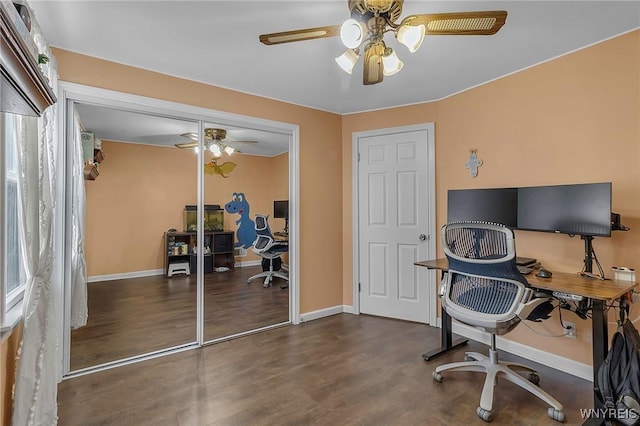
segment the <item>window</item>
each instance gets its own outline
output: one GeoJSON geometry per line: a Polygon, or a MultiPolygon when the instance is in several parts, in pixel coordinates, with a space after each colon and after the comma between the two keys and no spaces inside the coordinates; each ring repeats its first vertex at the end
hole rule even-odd
{"type": "Polygon", "coordinates": [[[19,237],[18,203],[19,198],[18,177],[18,138],[21,133],[19,130],[22,124],[22,120],[28,120],[29,124],[36,120],[12,114],[3,114],[0,118],[0,130],[2,137],[4,159],[1,163],[4,191],[4,203],[0,204],[4,211],[2,226],[4,230],[0,235],[3,235],[2,248],[0,252],[3,257],[2,262],[4,266],[2,273],[0,292],[2,313],[2,325],[5,325],[6,314],[22,300],[26,280],[24,266],[20,249],[19,237]]]}

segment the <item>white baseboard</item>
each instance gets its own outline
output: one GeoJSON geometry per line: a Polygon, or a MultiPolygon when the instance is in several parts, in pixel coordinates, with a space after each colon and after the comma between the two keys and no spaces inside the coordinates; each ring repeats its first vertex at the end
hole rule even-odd
{"type": "Polygon", "coordinates": [[[130,272],[124,273],[103,275],[89,276],[87,281],[90,283],[102,281],[108,281],[124,279],[137,278],[143,277],[163,275],[165,273],[164,269],[158,269],[154,270],[150,270],[130,272]]]}
{"type": "Polygon", "coordinates": [[[300,314],[300,322],[305,322],[314,320],[334,315],[339,314],[344,312],[344,305],[339,305],[332,307],[326,308],[319,310],[300,314]]]}
{"type": "MultiPolygon", "coordinates": [[[[520,343],[497,336],[496,344],[499,349],[532,361],[592,382],[593,380],[593,369],[591,365],[581,363],[571,359],[551,353],[520,343]]],[[[485,344],[490,345],[490,334],[479,329],[455,322],[452,322],[452,331],[456,334],[485,344]]],[[[438,326],[440,327],[441,318],[438,318],[438,326]]]]}
{"type": "MultiPolygon", "coordinates": [[[[145,277],[162,275],[165,273],[164,269],[157,269],[155,270],[151,270],[139,271],[123,273],[102,275],[97,275],[88,277],[88,283],[125,279],[145,277]]],[[[261,265],[261,260],[250,260],[252,261],[236,262],[234,267],[240,267],[257,266],[261,265]]]]}
{"type": "Polygon", "coordinates": [[[235,267],[242,267],[257,266],[261,265],[261,260],[251,260],[249,261],[245,261],[237,262],[235,263],[235,267]]]}
{"type": "Polygon", "coordinates": [[[343,311],[343,313],[354,314],[355,314],[355,309],[353,305],[342,305],[343,311]]]}

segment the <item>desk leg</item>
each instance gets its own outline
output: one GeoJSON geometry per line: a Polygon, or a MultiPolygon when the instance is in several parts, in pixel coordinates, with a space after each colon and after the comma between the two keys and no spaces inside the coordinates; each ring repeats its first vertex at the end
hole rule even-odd
{"type": "Polygon", "coordinates": [[[592,318],[593,360],[594,408],[603,408],[595,393],[595,388],[597,384],[597,376],[598,370],[603,363],[607,355],[608,349],[608,327],[607,316],[604,307],[604,301],[600,300],[594,300],[593,303],[592,318]]]}
{"type": "Polygon", "coordinates": [[[440,355],[467,343],[468,339],[459,337],[454,339],[452,333],[451,317],[446,313],[444,309],[441,309],[441,347],[437,349],[423,353],[422,356],[425,361],[429,361],[440,355]]]}
{"type": "MultiPolygon", "coordinates": [[[[594,409],[596,410],[604,408],[597,396],[596,392],[597,382],[597,376],[598,370],[604,361],[608,351],[608,325],[606,313],[604,306],[604,301],[600,300],[593,300],[592,319],[592,344],[593,366],[594,409]]],[[[591,418],[585,420],[582,426],[591,426],[600,425],[603,423],[601,419],[591,418]]]]}
{"type": "MultiPolygon", "coordinates": [[[[467,343],[469,339],[461,338],[453,338],[452,327],[452,322],[451,318],[441,306],[441,344],[440,348],[423,353],[422,356],[425,361],[429,361],[440,355],[467,343]]],[[[443,272],[443,278],[445,273],[443,272]]]]}

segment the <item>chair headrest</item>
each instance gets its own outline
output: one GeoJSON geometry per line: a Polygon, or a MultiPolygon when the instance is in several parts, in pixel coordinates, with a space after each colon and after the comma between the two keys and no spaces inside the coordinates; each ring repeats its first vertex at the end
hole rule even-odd
{"type": "Polygon", "coordinates": [[[255,218],[255,230],[260,231],[266,230],[268,227],[267,216],[261,215],[256,215],[255,218]]]}

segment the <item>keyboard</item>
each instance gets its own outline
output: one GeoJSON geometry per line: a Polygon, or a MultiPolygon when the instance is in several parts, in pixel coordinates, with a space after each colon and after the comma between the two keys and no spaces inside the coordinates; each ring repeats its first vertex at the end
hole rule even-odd
{"type": "Polygon", "coordinates": [[[526,275],[530,274],[535,268],[528,266],[517,265],[517,268],[521,274],[526,275]]]}
{"type": "Polygon", "coordinates": [[[520,273],[524,275],[527,275],[539,268],[540,268],[541,264],[538,262],[535,263],[526,265],[517,265],[517,267],[520,273]]]}

